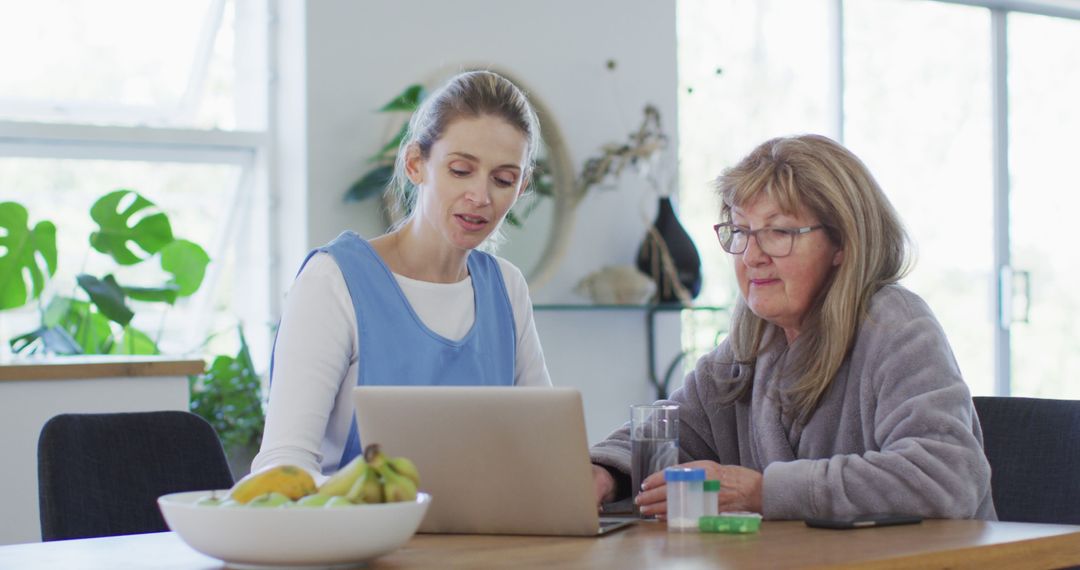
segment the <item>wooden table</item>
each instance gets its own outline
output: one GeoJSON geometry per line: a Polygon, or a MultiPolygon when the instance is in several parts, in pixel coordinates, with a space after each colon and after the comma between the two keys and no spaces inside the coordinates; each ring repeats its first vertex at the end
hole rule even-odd
{"type": "MultiPolygon", "coordinates": [[[[782,568],[844,565],[861,568],[1048,568],[1080,564],[1080,526],[971,521],[933,520],[917,525],[838,531],[806,528],[801,522],[764,522],[760,533],[752,535],[687,534],[668,533],[661,523],[643,523],[601,538],[537,537],[468,535],[416,535],[404,548],[372,562],[370,568],[471,568],[514,567],[603,568],[782,568]]],[[[96,569],[127,568],[205,570],[225,568],[223,563],[190,550],[173,532],[6,546],[0,547],[0,567],[29,570],[63,568],[96,569]]]]}

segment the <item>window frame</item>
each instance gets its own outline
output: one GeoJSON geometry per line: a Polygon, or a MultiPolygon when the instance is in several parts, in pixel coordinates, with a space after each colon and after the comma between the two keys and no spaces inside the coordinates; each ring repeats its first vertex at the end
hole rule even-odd
{"type": "MultiPolygon", "coordinates": [[[[1010,234],[1010,157],[1008,61],[1010,50],[1008,43],[1008,21],[1011,14],[1034,15],[1080,21],[1080,1],[1072,0],[911,0],[927,3],[964,5],[988,10],[991,42],[987,44],[992,67],[990,77],[992,156],[992,189],[991,203],[993,212],[992,245],[993,257],[991,270],[994,283],[990,291],[993,304],[993,394],[1007,397],[1013,392],[1012,357],[1013,343],[1009,328],[1014,321],[1012,302],[1013,275],[1010,234]]],[[[847,103],[845,99],[847,55],[844,48],[847,13],[844,0],[826,0],[828,22],[826,55],[828,76],[826,99],[828,123],[826,134],[844,144],[847,127],[844,120],[847,103]]]]}
{"type": "MultiPolygon", "coordinates": [[[[240,245],[255,241],[265,244],[266,257],[258,280],[267,284],[264,291],[253,292],[238,310],[238,317],[247,322],[267,322],[276,312],[280,289],[276,275],[281,246],[270,234],[271,221],[277,219],[274,149],[276,95],[275,91],[277,2],[273,0],[236,0],[236,20],[246,22],[236,30],[236,44],[250,57],[244,60],[259,76],[256,83],[238,81],[236,98],[246,102],[237,109],[236,125],[261,125],[261,129],[223,129],[89,124],[96,119],[92,114],[75,121],[0,119],[0,157],[76,160],[134,161],[152,163],[182,163],[238,166],[240,173],[217,232],[220,237],[212,244],[205,244],[211,259],[223,259],[241,231],[240,245]]],[[[178,113],[191,108],[199,85],[204,79],[213,42],[222,22],[226,0],[213,0],[208,5],[196,50],[196,60],[189,75],[185,92],[176,109],[178,113]]],[[[189,301],[194,330],[205,329],[209,324],[213,307],[210,293],[222,268],[210,264],[202,289],[189,301]]],[[[262,349],[269,341],[269,335],[251,329],[248,333],[252,346],[262,349]]],[[[63,110],[78,111],[77,107],[60,105],[63,110]]],[[[17,191],[11,199],[20,199],[17,191]]]]}
{"type": "MultiPolygon", "coordinates": [[[[1063,0],[920,0],[920,1],[981,7],[990,10],[991,34],[991,59],[993,178],[993,231],[994,319],[993,355],[994,365],[994,395],[1007,396],[1012,393],[1011,354],[1012,347],[1010,328],[1013,319],[1012,294],[1013,269],[1011,265],[1010,212],[1009,96],[1008,79],[1008,18],[1011,13],[1019,13],[1080,20],[1080,3],[1063,0]]],[[[844,143],[844,73],[845,55],[843,46],[844,20],[843,0],[834,0],[834,22],[836,35],[833,56],[838,68],[834,78],[834,100],[838,140],[844,143]]]]}

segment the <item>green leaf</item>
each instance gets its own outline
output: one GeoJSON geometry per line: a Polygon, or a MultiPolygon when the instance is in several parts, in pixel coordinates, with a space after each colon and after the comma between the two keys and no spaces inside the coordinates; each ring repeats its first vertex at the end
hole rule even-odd
{"type": "MultiPolygon", "coordinates": [[[[386,143],[379,151],[369,158],[367,162],[378,164],[361,178],[352,184],[346,192],[344,198],[346,202],[361,201],[373,196],[379,195],[385,192],[393,175],[394,163],[401,144],[408,134],[409,123],[405,122],[400,128],[393,138],[386,143]]],[[[408,86],[399,94],[377,111],[382,112],[397,112],[401,111],[414,112],[419,106],[426,95],[426,91],[421,84],[413,84],[408,86]]]]}
{"type": "Polygon", "coordinates": [[[138,213],[157,210],[156,205],[133,190],[118,190],[101,197],[91,208],[91,216],[100,228],[91,234],[90,241],[93,248],[102,253],[109,255],[120,265],[132,265],[140,262],[144,259],[130,249],[128,242],[133,242],[149,254],[155,254],[174,240],[168,217],[162,212],[152,213],[142,218],[133,226],[129,225],[133,216],[138,213]],[[117,210],[123,201],[127,200],[129,195],[135,197],[122,212],[117,210]]]}
{"type": "Polygon", "coordinates": [[[522,227],[531,214],[539,205],[541,199],[545,197],[541,195],[530,196],[523,200],[518,201],[508,215],[512,214],[521,226],[517,227],[522,227]]]}
{"type": "Polygon", "coordinates": [[[83,349],[67,331],[61,327],[58,326],[45,329],[42,339],[46,352],[50,354],[67,354],[74,355],[84,353],[83,349]]]}
{"type": "Polygon", "coordinates": [[[379,112],[407,111],[411,112],[416,110],[426,94],[425,90],[421,84],[412,84],[407,87],[402,92],[389,102],[379,109],[379,112]]]}
{"type": "Polygon", "coordinates": [[[261,439],[264,422],[264,414],[262,406],[261,383],[252,363],[249,349],[241,328],[239,332],[241,347],[236,356],[222,355],[215,357],[210,366],[202,375],[189,377],[191,392],[190,410],[205,419],[215,428],[221,439],[224,447],[231,448],[258,445],[261,439]]]}
{"type": "Polygon", "coordinates": [[[386,190],[392,177],[394,168],[393,165],[383,165],[373,169],[368,172],[360,179],[352,184],[346,193],[345,198],[346,201],[361,201],[371,197],[379,195],[386,190]]]}
{"type": "Polygon", "coordinates": [[[256,378],[256,371],[250,353],[249,345],[248,345],[242,328],[238,327],[238,332],[241,348],[237,356],[237,360],[244,368],[246,375],[253,378],[256,378]]]}
{"type": "Polygon", "coordinates": [[[0,206],[0,231],[0,260],[0,310],[19,307],[40,296],[45,284],[45,272],[50,277],[54,275],[57,267],[56,228],[52,222],[44,221],[40,222],[31,230],[28,225],[29,216],[27,210],[20,204],[13,202],[2,202],[0,206]],[[25,273],[29,273],[30,285],[29,294],[26,279],[25,273]],[[38,264],[38,253],[44,262],[44,267],[38,264]]]}
{"type": "Polygon", "coordinates": [[[42,317],[42,324],[46,327],[61,325],[72,310],[73,304],[80,302],[70,298],[61,296],[56,296],[47,305],[42,317]]]}
{"type": "Polygon", "coordinates": [[[172,274],[173,278],[168,284],[178,286],[178,295],[182,297],[190,296],[201,286],[210,258],[203,248],[192,242],[178,238],[163,248],[161,252],[161,263],[162,269],[172,274]]]}
{"type": "Polygon", "coordinates": [[[388,161],[393,162],[396,158],[397,153],[402,142],[408,134],[408,123],[402,125],[397,134],[380,149],[369,161],[369,163],[373,162],[388,161]]]}
{"type": "Polygon", "coordinates": [[[26,352],[30,354],[41,352],[48,354],[74,355],[83,353],[82,347],[76,342],[66,330],[58,326],[42,327],[29,333],[16,337],[9,342],[14,353],[26,352]]]}
{"type": "Polygon", "coordinates": [[[125,326],[123,330],[123,338],[112,346],[109,352],[111,354],[136,355],[154,355],[159,354],[158,347],[148,335],[130,326],[125,326]]]}
{"type": "Polygon", "coordinates": [[[9,344],[13,353],[17,354],[27,350],[29,354],[35,353],[34,347],[39,339],[47,329],[40,328],[36,330],[10,339],[9,344]]]}
{"type": "Polygon", "coordinates": [[[122,326],[127,326],[135,314],[125,304],[126,297],[123,290],[112,275],[108,275],[102,280],[87,274],[79,274],[76,279],[79,285],[89,296],[92,302],[103,315],[122,326]]]}
{"type": "MultiPolygon", "coordinates": [[[[44,333],[45,329],[43,327],[36,330],[32,330],[28,333],[24,335],[20,335],[8,341],[8,344],[11,345],[11,352],[17,354],[22,352],[33,345],[38,338],[44,333]]],[[[33,349],[29,349],[29,354],[33,354],[33,349]]]]}
{"type": "Polygon", "coordinates": [[[107,354],[113,342],[113,334],[109,319],[103,315],[93,311],[93,306],[89,302],[63,297],[55,297],[46,309],[43,324],[48,327],[55,326],[60,326],[72,336],[86,354],[107,354]]]}
{"type": "Polygon", "coordinates": [[[175,284],[169,284],[159,288],[122,286],[122,288],[127,298],[140,301],[151,302],[162,302],[173,305],[178,297],[179,286],[175,284]]]}
{"type": "Polygon", "coordinates": [[[545,158],[537,161],[533,169],[529,182],[528,190],[542,196],[554,196],[554,177],[552,173],[550,164],[545,158]]]}

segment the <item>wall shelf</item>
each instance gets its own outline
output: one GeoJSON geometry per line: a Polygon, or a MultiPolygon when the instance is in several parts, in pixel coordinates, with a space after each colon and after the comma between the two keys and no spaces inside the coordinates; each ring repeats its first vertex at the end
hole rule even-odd
{"type": "Polygon", "coordinates": [[[671,361],[662,375],[657,371],[656,364],[655,321],[657,314],[664,313],[700,312],[725,313],[730,309],[725,306],[687,306],[677,303],[647,304],[640,305],[620,304],[593,304],[577,303],[575,304],[534,304],[534,311],[550,312],[565,311],[626,312],[636,311],[644,313],[646,328],[646,351],[649,380],[656,392],[657,399],[666,399],[669,394],[669,388],[672,377],[678,366],[689,353],[685,348],[671,361]]]}

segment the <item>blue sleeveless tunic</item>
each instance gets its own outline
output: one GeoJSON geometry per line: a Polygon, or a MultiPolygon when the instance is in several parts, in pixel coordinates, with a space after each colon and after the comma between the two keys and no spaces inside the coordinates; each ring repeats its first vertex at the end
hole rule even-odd
{"type": "MultiPolygon", "coordinates": [[[[447,339],[429,329],[415,312],[389,269],[368,242],[353,232],[344,232],[332,242],[311,252],[308,259],[318,251],[330,253],[341,270],[355,310],[359,337],[359,360],[357,385],[513,385],[516,354],[516,331],[512,307],[497,260],[489,254],[474,250],[468,255],[467,266],[472,282],[475,307],[475,321],[468,333],[459,341],[447,339]]],[[[362,448],[354,413],[339,468],[361,453],[362,448]]]]}

